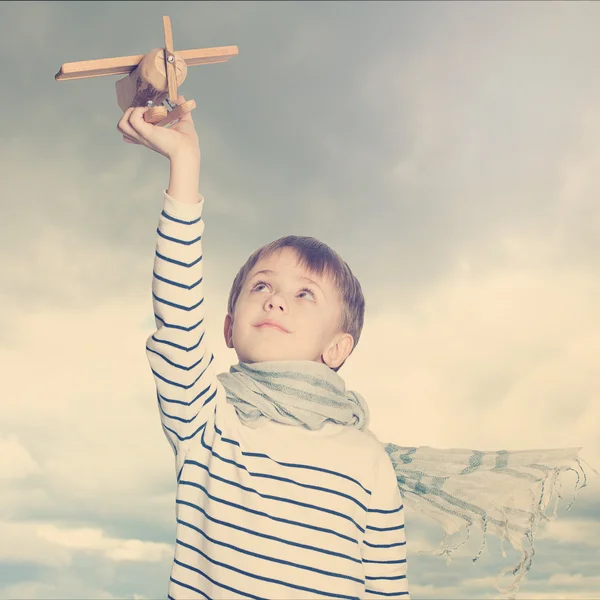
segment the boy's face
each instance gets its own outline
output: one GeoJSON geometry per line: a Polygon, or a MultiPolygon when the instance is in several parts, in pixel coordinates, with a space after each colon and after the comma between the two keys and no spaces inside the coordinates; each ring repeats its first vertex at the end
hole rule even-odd
{"type": "Polygon", "coordinates": [[[343,362],[352,349],[353,341],[349,334],[339,332],[338,326],[341,319],[341,305],[338,292],[329,277],[316,275],[299,265],[296,251],[286,247],[259,261],[250,272],[240,292],[233,316],[226,315],[224,333],[228,347],[235,348],[239,361],[249,363],[268,361],[305,360],[320,362],[323,354],[325,363],[334,368],[343,362]]]}

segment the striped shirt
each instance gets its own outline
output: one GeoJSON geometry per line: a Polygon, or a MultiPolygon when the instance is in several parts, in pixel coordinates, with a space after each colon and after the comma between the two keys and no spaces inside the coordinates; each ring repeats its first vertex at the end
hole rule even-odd
{"type": "Polygon", "coordinates": [[[168,597],[172,599],[329,599],[409,598],[406,573],[406,546],[403,505],[392,464],[382,445],[373,437],[356,429],[331,423],[316,431],[271,422],[254,429],[241,423],[216,375],[212,353],[205,337],[202,238],[204,223],[201,217],[204,200],[200,194],[198,204],[181,203],[165,193],[158,226],[152,290],[156,330],[147,340],[146,353],[155,382],[162,426],[176,456],[176,540],[168,597]]]}

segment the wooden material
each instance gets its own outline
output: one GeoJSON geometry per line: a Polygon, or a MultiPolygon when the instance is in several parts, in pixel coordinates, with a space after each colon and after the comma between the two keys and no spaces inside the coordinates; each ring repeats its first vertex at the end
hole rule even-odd
{"type": "Polygon", "coordinates": [[[176,121],[184,115],[192,111],[196,106],[195,100],[189,100],[181,104],[174,109],[167,113],[166,108],[161,106],[151,108],[143,114],[146,122],[154,124],[158,126],[166,126],[176,121]]]}
{"type": "Polygon", "coordinates": [[[158,126],[165,126],[171,124],[196,107],[195,100],[189,100],[177,107],[178,89],[187,76],[187,67],[192,66],[225,62],[238,54],[238,46],[227,46],[174,52],[170,18],[164,15],[163,22],[165,49],[155,48],[146,54],[114,58],[83,61],[63,64],[60,70],[55,76],[55,80],[62,81],[120,74],[128,75],[116,82],[117,103],[124,112],[130,107],[145,106],[153,106],[143,114],[145,120],[158,126]],[[171,107],[176,106],[169,113],[165,106],[156,106],[168,100],[171,107]]]}
{"type": "Polygon", "coordinates": [[[165,52],[164,57],[167,75],[168,93],[170,103],[174,105],[177,101],[177,90],[178,84],[176,76],[174,51],[173,46],[173,42],[171,26],[169,17],[164,16],[163,19],[163,24],[165,39],[165,52]]]}
{"type": "MultiPolygon", "coordinates": [[[[118,80],[115,84],[117,95],[117,102],[123,113],[130,107],[146,106],[150,100],[156,105],[162,104],[168,96],[172,104],[176,103],[177,96],[173,102],[169,94],[166,65],[164,49],[156,48],[145,55],[135,70],[131,72],[128,76],[118,80]]],[[[169,76],[175,90],[184,82],[187,75],[187,66],[184,60],[176,54],[173,68],[174,76],[169,76]]]]}
{"type": "MultiPolygon", "coordinates": [[[[98,59],[76,62],[64,63],[59,71],[55,76],[55,80],[61,81],[132,73],[145,56],[141,54],[116,58],[98,59]]],[[[238,55],[238,46],[224,46],[211,48],[179,51],[175,54],[185,61],[187,67],[205,64],[223,63],[238,55]]]]}

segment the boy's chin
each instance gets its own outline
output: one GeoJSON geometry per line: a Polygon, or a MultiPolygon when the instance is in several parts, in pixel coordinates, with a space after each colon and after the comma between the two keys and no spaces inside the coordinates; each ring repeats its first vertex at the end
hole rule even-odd
{"type": "Polygon", "coordinates": [[[285,353],[269,352],[262,353],[258,352],[246,355],[238,353],[238,361],[241,363],[250,364],[266,362],[297,361],[310,361],[314,359],[312,358],[285,353]]]}

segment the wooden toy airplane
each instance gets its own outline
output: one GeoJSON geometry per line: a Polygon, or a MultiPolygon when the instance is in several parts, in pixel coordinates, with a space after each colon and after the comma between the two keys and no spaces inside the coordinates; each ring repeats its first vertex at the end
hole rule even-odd
{"type": "Polygon", "coordinates": [[[227,46],[174,52],[170,18],[164,15],[163,20],[165,48],[155,48],[146,54],[114,58],[65,63],[54,77],[58,81],[87,78],[128,73],[127,77],[116,81],[117,103],[124,113],[129,107],[147,106],[151,108],[143,114],[145,121],[160,126],[168,126],[196,107],[195,100],[188,100],[177,107],[178,88],[186,78],[188,66],[225,62],[238,54],[238,46],[227,46]],[[166,102],[170,109],[159,105],[166,102]]]}

